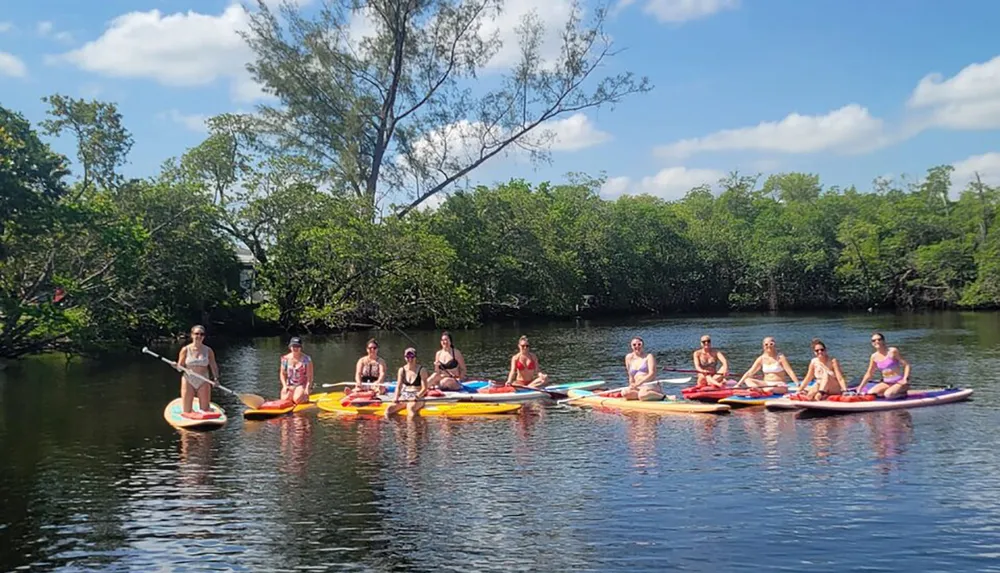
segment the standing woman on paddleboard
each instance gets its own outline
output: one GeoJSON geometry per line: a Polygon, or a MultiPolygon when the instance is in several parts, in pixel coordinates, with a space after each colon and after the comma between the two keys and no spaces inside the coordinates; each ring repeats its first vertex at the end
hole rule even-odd
{"type": "Polygon", "coordinates": [[[778,353],[774,337],[765,337],[762,342],[763,352],[755,361],[748,371],[743,375],[737,385],[739,387],[744,386],[762,389],[773,394],[786,394],[789,378],[798,385],[798,378],[783,354],[778,353]],[[763,378],[752,378],[759,370],[763,372],[763,378]]]}
{"type": "Polygon", "coordinates": [[[464,357],[460,351],[454,347],[450,333],[445,330],[440,337],[441,349],[435,353],[435,372],[431,375],[429,382],[431,386],[450,391],[462,391],[461,381],[465,379],[467,372],[464,357]]]}
{"type": "Polygon", "coordinates": [[[529,386],[535,388],[544,387],[548,382],[548,375],[539,371],[539,364],[537,356],[530,351],[530,346],[527,336],[521,336],[518,342],[518,352],[512,356],[511,360],[510,369],[506,384],[509,386],[516,382],[518,385],[529,386]]]}
{"type": "Polygon", "coordinates": [[[859,386],[861,392],[889,398],[898,397],[905,397],[909,388],[909,379],[911,367],[908,361],[903,358],[897,347],[887,347],[884,336],[878,332],[874,332],[871,337],[871,343],[875,348],[875,352],[871,354],[869,364],[859,386]],[[876,369],[881,370],[882,380],[870,389],[865,390],[865,386],[874,375],[876,369]]]}
{"type": "Polygon", "coordinates": [[[628,378],[628,387],[621,392],[621,397],[627,400],[658,401],[665,397],[659,384],[648,384],[655,379],[656,371],[656,361],[653,355],[644,351],[644,342],[641,337],[633,337],[630,342],[631,352],[625,356],[624,363],[628,378]]]}
{"type": "Polygon", "coordinates": [[[802,380],[798,391],[799,395],[805,394],[805,399],[811,401],[827,399],[830,395],[841,395],[847,391],[847,384],[845,380],[838,360],[830,356],[824,343],[819,338],[813,338],[811,344],[815,357],[811,360],[808,368],[802,380]],[[811,389],[806,387],[815,377],[815,383],[811,389]]]}
{"type": "Polygon", "coordinates": [[[384,415],[387,419],[396,412],[406,407],[408,416],[415,416],[423,406],[423,397],[428,393],[428,374],[426,370],[416,359],[416,350],[411,347],[404,351],[405,364],[398,370],[396,387],[391,404],[387,406],[384,415]]]}
{"type": "Polygon", "coordinates": [[[713,349],[710,335],[703,335],[700,340],[701,347],[693,353],[694,369],[698,372],[696,387],[710,386],[716,388],[725,387],[725,378],[728,373],[728,361],[723,352],[713,349]],[[717,364],[721,364],[721,368],[717,369],[717,364]]]}
{"type": "Polygon", "coordinates": [[[365,385],[369,386],[376,394],[380,393],[381,386],[386,378],[387,366],[385,360],[378,356],[379,345],[376,339],[372,338],[366,344],[367,353],[358,360],[356,364],[355,381],[355,391],[363,391],[365,385]]]}
{"type": "Polygon", "coordinates": [[[289,342],[289,348],[290,352],[282,357],[279,371],[279,375],[282,386],[280,396],[281,401],[290,400],[297,404],[308,402],[313,383],[313,364],[310,356],[302,352],[302,340],[298,337],[292,337],[289,342]]]}
{"type": "MultiPolygon", "coordinates": [[[[201,325],[194,325],[190,331],[192,342],[180,349],[177,363],[179,367],[189,369],[195,373],[208,378],[210,374],[213,381],[219,381],[219,371],[213,350],[204,343],[206,332],[205,327],[201,325]]],[[[192,414],[194,397],[198,397],[200,410],[204,412],[211,411],[210,403],[211,399],[211,385],[205,381],[183,374],[181,380],[182,416],[192,414]]]]}

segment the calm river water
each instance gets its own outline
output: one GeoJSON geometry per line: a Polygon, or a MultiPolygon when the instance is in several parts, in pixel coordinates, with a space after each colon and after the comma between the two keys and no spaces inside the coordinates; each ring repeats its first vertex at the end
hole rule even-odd
{"type": "MultiPolygon", "coordinates": [[[[518,416],[483,419],[352,420],[311,413],[260,422],[243,421],[239,403],[225,394],[214,394],[231,416],[227,427],[211,433],[177,432],[162,420],[162,407],[178,393],[177,373],[150,357],[65,367],[61,358],[26,361],[0,374],[0,569],[84,571],[323,571],[327,570],[470,571],[1000,571],[1000,384],[1000,314],[937,313],[922,315],[747,315],[609,323],[587,322],[495,327],[454,333],[474,375],[502,377],[519,334],[528,333],[543,365],[555,378],[620,380],[629,337],[639,333],[662,365],[689,367],[690,353],[706,331],[739,368],[746,368],[770,333],[801,374],[811,356],[809,339],[819,335],[853,378],[865,369],[871,330],[879,330],[913,362],[917,386],[969,385],[977,392],[970,402],[924,409],[812,419],[751,408],[725,416],[622,414],[536,404],[518,416]]],[[[208,338],[220,357],[224,383],[238,391],[274,396],[282,339],[219,341],[208,338]]],[[[306,338],[306,351],[315,358],[318,383],[348,379],[368,336],[358,333],[342,337],[306,338]]],[[[408,339],[385,332],[380,345],[394,373],[408,339]]],[[[438,332],[410,332],[429,363],[438,332]]],[[[174,356],[176,346],[157,349],[174,356]]]]}

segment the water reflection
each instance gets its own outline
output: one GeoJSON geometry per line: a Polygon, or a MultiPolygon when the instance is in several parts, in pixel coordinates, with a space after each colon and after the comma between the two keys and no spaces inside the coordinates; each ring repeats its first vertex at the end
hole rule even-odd
{"type": "Polygon", "coordinates": [[[178,480],[182,492],[198,491],[200,487],[208,484],[211,470],[214,464],[213,446],[213,433],[192,431],[179,429],[178,480]]]}
{"type": "Polygon", "coordinates": [[[301,477],[305,474],[312,454],[312,426],[314,422],[313,417],[302,415],[293,415],[280,418],[280,448],[282,460],[282,471],[294,476],[301,477]]]}
{"type": "Polygon", "coordinates": [[[908,447],[913,438],[913,414],[906,409],[880,412],[868,412],[860,414],[843,416],[827,416],[811,418],[800,418],[808,427],[814,455],[818,463],[829,464],[834,463],[833,457],[846,454],[845,449],[862,445],[868,446],[872,455],[875,459],[880,472],[884,475],[892,471],[896,462],[904,458],[908,447]]]}
{"type": "MultiPolygon", "coordinates": [[[[0,570],[335,570],[661,570],[671,567],[696,571],[984,570],[995,569],[1000,547],[1000,439],[987,429],[1000,425],[998,384],[986,373],[1000,371],[1000,314],[944,316],[848,315],[785,316],[749,315],[700,319],[651,320],[629,325],[597,321],[566,325],[534,325],[527,331],[547,368],[562,380],[620,376],[622,343],[639,331],[665,365],[687,365],[696,336],[709,329],[736,365],[752,359],[761,336],[778,332],[793,364],[805,364],[811,336],[835,342],[846,368],[856,375],[868,359],[868,332],[879,328],[904,345],[924,380],[938,384],[952,376],[975,383],[975,402],[926,409],[810,419],[750,407],[727,416],[651,415],[529,404],[520,415],[484,419],[366,419],[319,412],[251,423],[239,417],[240,404],[228,396],[215,396],[233,414],[227,427],[212,433],[175,431],[162,421],[162,408],[177,392],[176,373],[154,361],[67,368],[61,361],[27,362],[4,372],[0,395],[0,570]],[[45,416],[23,404],[45,403],[45,416]]],[[[215,345],[233,388],[273,396],[275,366],[285,344],[276,338],[215,345]]],[[[486,371],[509,360],[511,343],[526,327],[498,326],[460,333],[472,369],[486,371]]],[[[368,333],[308,340],[320,381],[346,379],[368,333]]],[[[399,335],[379,334],[385,350],[393,355],[412,343],[399,335]]],[[[440,333],[408,333],[429,349],[440,333]]]]}
{"type": "Polygon", "coordinates": [[[625,422],[625,437],[632,460],[632,467],[638,470],[640,474],[657,467],[658,463],[657,447],[659,426],[662,419],[661,415],[638,412],[622,412],[625,422]]]}
{"type": "Polygon", "coordinates": [[[877,460],[880,472],[884,475],[889,474],[898,464],[902,463],[908,448],[913,438],[913,423],[912,412],[905,410],[872,413],[868,415],[863,415],[859,418],[861,422],[868,431],[868,441],[877,460]]]}
{"type": "Polygon", "coordinates": [[[730,417],[738,420],[747,439],[755,448],[759,447],[762,458],[762,466],[764,470],[771,471],[779,470],[781,463],[781,454],[780,447],[783,434],[794,440],[795,431],[793,418],[787,416],[771,414],[762,415],[760,408],[744,408],[730,417]]]}
{"type": "Polygon", "coordinates": [[[394,441],[400,454],[400,465],[415,466],[419,464],[421,451],[426,447],[429,440],[428,420],[424,417],[416,416],[398,416],[390,421],[392,428],[394,441]]]}

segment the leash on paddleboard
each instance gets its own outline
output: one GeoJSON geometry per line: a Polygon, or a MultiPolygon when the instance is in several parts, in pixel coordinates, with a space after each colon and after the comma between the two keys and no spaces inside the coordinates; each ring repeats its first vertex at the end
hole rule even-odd
{"type": "Polygon", "coordinates": [[[155,353],[147,347],[143,347],[142,352],[159,359],[179,371],[183,372],[188,376],[195,378],[212,385],[221,390],[237,397],[247,406],[253,409],[257,409],[262,404],[266,402],[264,398],[255,394],[243,394],[237,393],[227,388],[219,383],[179,365],[179,364],[155,353]]]}

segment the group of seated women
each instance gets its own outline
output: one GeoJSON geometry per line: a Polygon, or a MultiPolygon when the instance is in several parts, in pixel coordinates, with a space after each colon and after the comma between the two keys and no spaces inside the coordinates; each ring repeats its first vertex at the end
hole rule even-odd
{"type": "MultiPolygon", "coordinates": [[[[811,349],[814,355],[801,382],[784,354],[778,352],[774,337],[765,337],[763,341],[763,351],[737,382],[736,387],[756,388],[775,394],[787,394],[789,380],[798,386],[798,393],[808,400],[818,400],[848,392],[848,386],[838,360],[830,355],[824,342],[817,338],[811,340],[811,349]]],[[[887,398],[904,397],[909,387],[910,365],[897,348],[887,346],[883,334],[876,332],[871,335],[871,341],[874,351],[870,356],[867,369],[858,386],[861,392],[887,398]],[[869,387],[869,383],[878,371],[882,379],[869,387]]],[[[697,385],[708,387],[725,387],[729,368],[728,360],[722,352],[713,348],[710,336],[702,336],[701,347],[693,353],[694,366],[698,376],[697,385]]]]}

